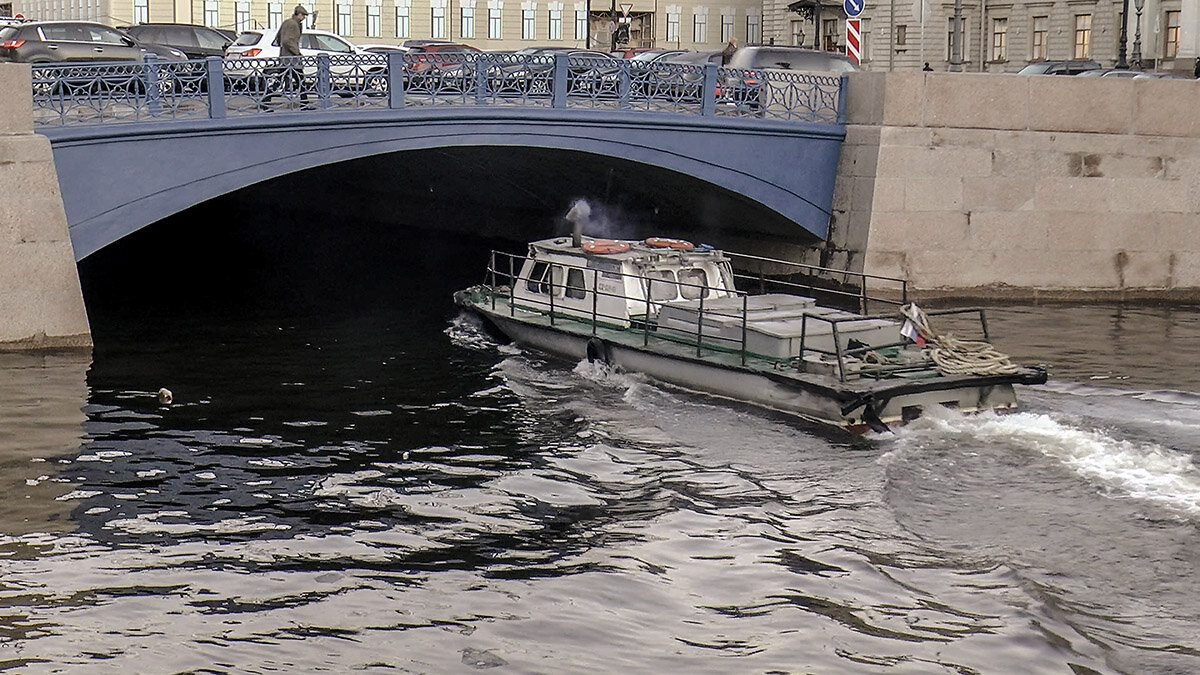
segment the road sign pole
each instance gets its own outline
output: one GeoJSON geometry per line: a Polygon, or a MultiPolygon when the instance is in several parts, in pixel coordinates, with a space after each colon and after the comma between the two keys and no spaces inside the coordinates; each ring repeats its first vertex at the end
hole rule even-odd
{"type": "Polygon", "coordinates": [[[848,18],[846,24],[846,54],[855,65],[859,64],[861,60],[861,32],[860,19],[854,18],[848,18]]]}

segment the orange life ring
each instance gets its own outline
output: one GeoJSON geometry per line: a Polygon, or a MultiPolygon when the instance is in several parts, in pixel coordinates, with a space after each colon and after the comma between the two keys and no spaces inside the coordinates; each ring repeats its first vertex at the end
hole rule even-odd
{"type": "Polygon", "coordinates": [[[583,242],[582,249],[584,252],[598,254],[613,254],[626,252],[630,250],[630,245],[628,242],[608,239],[597,239],[583,242]]]}
{"type": "Polygon", "coordinates": [[[667,248],[685,251],[692,250],[696,247],[692,243],[684,240],[659,237],[652,237],[644,240],[645,245],[655,248],[667,248]]]}

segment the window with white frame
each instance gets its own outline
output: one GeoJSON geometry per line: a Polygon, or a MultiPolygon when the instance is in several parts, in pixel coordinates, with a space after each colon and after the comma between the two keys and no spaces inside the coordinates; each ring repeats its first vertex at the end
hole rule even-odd
{"type": "Polygon", "coordinates": [[[1164,43],[1164,52],[1163,57],[1166,59],[1172,59],[1177,58],[1180,39],[1180,11],[1179,10],[1165,12],[1165,21],[1166,29],[1164,43]]]}
{"type": "Polygon", "coordinates": [[[550,2],[548,5],[548,39],[555,41],[561,41],[563,38],[563,28],[562,3],[558,2],[550,2]]]}
{"type": "Polygon", "coordinates": [[[521,25],[521,40],[531,40],[535,39],[535,31],[536,27],[535,20],[535,15],[536,9],[534,3],[530,2],[522,2],[521,25]]]}
{"type": "MultiPolygon", "coordinates": [[[[960,62],[967,62],[970,51],[967,43],[966,20],[960,22],[958,35],[959,41],[959,56],[960,62]]],[[[946,61],[953,63],[953,39],[955,24],[955,20],[951,17],[948,22],[946,49],[946,61]]]]}
{"type": "Polygon", "coordinates": [[[400,38],[407,38],[411,37],[411,18],[410,14],[411,4],[411,0],[396,0],[395,11],[395,37],[400,38]]]}
{"type": "Polygon", "coordinates": [[[446,16],[446,8],[444,0],[443,2],[436,2],[431,4],[431,20],[430,37],[437,39],[443,39],[447,37],[446,16]]]}
{"type": "Polygon", "coordinates": [[[1081,14],[1075,16],[1074,47],[1074,58],[1079,59],[1090,58],[1091,52],[1092,14],[1081,14]]]}
{"type": "Polygon", "coordinates": [[[805,22],[802,20],[793,20],[791,23],[791,40],[789,44],[796,46],[804,45],[804,34],[803,27],[805,22]]]}
{"type": "Polygon", "coordinates": [[[833,19],[823,19],[821,23],[822,27],[821,40],[822,48],[827,51],[844,51],[839,47],[838,40],[841,33],[838,26],[840,20],[835,18],[833,19]]]}
{"type": "Polygon", "coordinates": [[[134,0],[133,7],[133,20],[135,24],[148,23],[149,21],[149,5],[148,0],[134,0]]]}
{"type": "Polygon", "coordinates": [[[761,33],[761,15],[756,15],[752,14],[747,16],[746,23],[746,44],[758,44],[762,42],[761,33]]]}
{"type": "Polygon", "coordinates": [[[720,39],[722,43],[727,43],[734,38],[734,10],[731,8],[726,8],[721,15],[720,39]]]}
{"type": "Polygon", "coordinates": [[[707,42],[707,15],[702,13],[703,7],[698,12],[693,15],[693,43],[698,44],[703,44],[707,42]]]}
{"type": "Polygon", "coordinates": [[[1035,16],[1032,20],[1030,60],[1043,60],[1047,58],[1048,51],[1047,47],[1049,16],[1035,16]]]}
{"type": "Polygon", "coordinates": [[[249,0],[237,0],[235,3],[235,25],[237,32],[245,31],[251,29],[250,4],[249,0]]]}
{"type": "Polygon", "coordinates": [[[994,18],[992,21],[992,40],[991,61],[1007,61],[1007,42],[1008,22],[1008,18],[994,18]]]}
{"type": "Polygon", "coordinates": [[[278,28],[282,22],[282,2],[271,2],[267,4],[267,24],[269,28],[278,28]]]}
{"type": "Polygon", "coordinates": [[[369,2],[366,7],[366,36],[376,38],[381,36],[381,8],[379,2],[369,2]]]}
{"type": "Polygon", "coordinates": [[[460,6],[460,37],[466,39],[473,39],[475,35],[474,1],[463,1],[460,6]]]}
{"type": "Polygon", "coordinates": [[[575,23],[574,39],[587,41],[588,29],[587,13],[585,9],[575,9],[575,23]]]}
{"type": "Polygon", "coordinates": [[[219,27],[219,17],[218,4],[217,0],[204,0],[204,22],[206,26],[213,27],[219,27]]]}
{"type": "Polygon", "coordinates": [[[666,42],[679,44],[680,39],[680,30],[681,8],[677,5],[671,5],[666,8],[666,42]]]}
{"type": "Polygon", "coordinates": [[[338,2],[335,8],[335,32],[339,35],[344,36],[348,36],[352,34],[351,17],[351,5],[348,3],[338,2]]]}
{"type": "Polygon", "coordinates": [[[489,0],[488,5],[488,39],[502,39],[502,10],[503,4],[501,0],[489,0]]]}

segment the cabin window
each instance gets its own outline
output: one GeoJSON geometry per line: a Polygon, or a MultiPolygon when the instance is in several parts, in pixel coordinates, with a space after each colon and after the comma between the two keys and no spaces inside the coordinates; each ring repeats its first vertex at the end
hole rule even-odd
{"type": "Polygon", "coordinates": [[[678,290],[676,285],[674,272],[670,270],[652,270],[646,275],[649,279],[649,294],[652,301],[664,301],[673,300],[678,297],[678,290]]]}
{"type": "Polygon", "coordinates": [[[680,292],[683,298],[691,300],[708,297],[709,293],[707,276],[704,270],[699,268],[690,268],[679,271],[680,292]]]}
{"type": "Polygon", "coordinates": [[[566,287],[566,297],[576,299],[582,299],[586,297],[586,289],[583,269],[573,268],[568,268],[567,272],[566,287]]]}
{"type": "Polygon", "coordinates": [[[549,289],[545,282],[549,265],[543,262],[535,262],[532,268],[527,283],[527,288],[530,292],[537,293],[548,293],[549,289]]]}

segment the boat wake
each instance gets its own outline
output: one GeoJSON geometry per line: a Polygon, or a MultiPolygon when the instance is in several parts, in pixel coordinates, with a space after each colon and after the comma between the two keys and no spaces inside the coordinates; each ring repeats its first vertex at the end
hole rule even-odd
{"type": "Polygon", "coordinates": [[[883,459],[889,461],[934,447],[942,447],[948,439],[957,447],[1007,447],[1017,451],[1030,449],[1064,466],[1096,488],[1104,496],[1117,499],[1133,499],[1155,504],[1177,516],[1200,517],[1200,472],[1189,453],[1158,442],[1119,438],[1116,431],[1082,428],[1045,414],[1027,412],[1005,415],[986,414],[967,416],[944,410],[930,411],[920,419],[897,431],[894,448],[883,459]]]}

